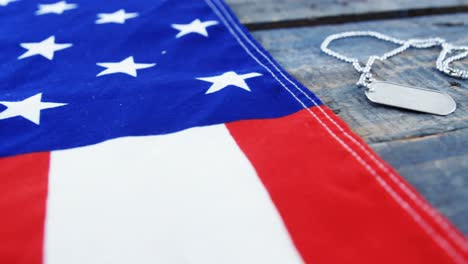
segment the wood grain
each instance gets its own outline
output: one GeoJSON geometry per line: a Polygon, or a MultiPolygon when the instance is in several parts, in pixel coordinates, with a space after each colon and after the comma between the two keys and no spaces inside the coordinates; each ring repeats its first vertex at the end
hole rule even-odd
{"type": "MultiPolygon", "coordinates": [[[[323,54],[319,48],[323,39],[330,34],[351,30],[374,30],[404,39],[411,38],[442,37],[455,44],[468,45],[468,13],[455,15],[433,16],[416,18],[313,27],[259,31],[253,33],[254,37],[262,44],[283,67],[316,94],[343,119],[386,160],[393,166],[411,183],[437,208],[456,224],[462,232],[468,235],[468,82],[446,76],[435,69],[435,61],[441,49],[435,48],[420,50],[412,49],[385,62],[376,62],[373,71],[376,79],[439,90],[449,93],[457,102],[457,110],[453,114],[444,117],[402,110],[376,105],[367,100],[363,91],[354,84],[358,78],[358,73],[348,64],[323,54]]],[[[372,39],[357,38],[337,41],[332,48],[364,60],[370,55],[378,54],[395,47],[391,44],[372,39]]],[[[459,67],[468,68],[468,59],[455,63],[459,67]]]]}
{"type": "Polygon", "coordinates": [[[426,8],[434,9],[455,6],[468,5],[468,0],[445,0],[441,1],[421,0],[417,1],[399,0],[394,0],[390,1],[384,0],[318,0],[314,1],[296,0],[226,0],[236,14],[240,19],[242,23],[254,23],[273,22],[286,20],[303,19],[314,19],[322,17],[333,16],[366,14],[370,12],[377,12],[400,11],[402,16],[406,10],[426,8]]]}
{"type": "Polygon", "coordinates": [[[468,182],[467,178],[468,158],[468,129],[462,129],[454,131],[422,137],[406,140],[398,140],[381,143],[371,144],[371,147],[393,166],[397,167],[398,171],[430,201],[437,208],[454,223],[466,234],[468,229],[468,208],[467,204],[468,198],[468,182]]]}

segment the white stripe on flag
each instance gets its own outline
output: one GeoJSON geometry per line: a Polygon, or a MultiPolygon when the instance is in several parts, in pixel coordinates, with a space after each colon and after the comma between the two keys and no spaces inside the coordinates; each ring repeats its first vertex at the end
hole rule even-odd
{"type": "Polygon", "coordinates": [[[55,264],[158,263],[302,263],[273,204],[251,165],[239,148],[223,124],[200,128],[194,128],[173,134],[159,136],[129,137],[112,140],[96,145],[73,149],[53,152],[51,157],[45,238],[45,264],[55,264]]]}

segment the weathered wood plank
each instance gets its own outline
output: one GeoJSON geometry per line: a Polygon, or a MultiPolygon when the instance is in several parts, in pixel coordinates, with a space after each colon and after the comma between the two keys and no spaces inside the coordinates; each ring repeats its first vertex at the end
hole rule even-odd
{"type": "Polygon", "coordinates": [[[371,144],[371,147],[393,166],[419,191],[437,208],[446,216],[461,230],[466,234],[468,233],[468,138],[468,129],[455,130],[455,131],[407,140],[399,140],[381,143],[371,144]]]}
{"type": "Polygon", "coordinates": [[[468,5],[468,0],[448,0],[440,1],[422,0],[418,1],[400,0],[387,1],[385,0],[336,0],[332,1],[326,0],[309,1],[305,0],[259,0],[255,1],[249,0],[225,0],[231,7],[243,23],[259,23],[277,21],[300,19],[313,19],[322,17],[333,16],[361,14],[365,14],[371,12],[383,12],[427,8],[440,8],[453,6],[468,5]]]}
{"type": "MultiPolygon", "coordinates": [[[[316,27],[260,31],[252,33],[283,67],[313,91],[377,151],[420,191],[434,205],[449,217],[464,233],[468,235],[468,145],[468,82],[448,77],[435,69],[435,61],[439,52],[438,48],[423,50],[410,50],[385,62],[377,62],[373,71],[377,79],[440,90],[449,93],[459,103],[455,113],[444,117],[401,110],[374,105],[365,98],[363,90],[355,86],[358,76],[350,64],[345,63],[323,54],[318,47],[327,35],[348,30],[375,30],[400,38],[420,38],[438,36],[456,44],[468,45],[468,14],[457,15],[434,16],[397,20],[391,20],[316,27]]],[[[358,38],[354,39],[341,40],[331,47],[362,59],[372,54],[379,54],[394,47],[390,44],[375,40],[358,38]]],[[[468,68],[468,59],[457,63],[457,66],[468,68]]]]}
{"type": "MultiPolygon", "coordinates": [[[[445,132],[451,130],[468,127],[468,82],[448,77],[435,69],[435,61],[439,53],[439,48],[420,50],[412,49],[385,62],[376,62],[374,70],[375,79],[391,81],[398,83],[426,87],[447,92],[457,101],[458,107],[455,113],[444,117],[407,111],[375,105],[367,100],[362,89],[354,85],[360,75],[350,65],[322,53],[319,47],[322,41],[327,35],[348,30],[375,30],[404,39],[412,37],[418,38],[439,36],[453,43],[468,44],[468,26],[463,23],[468,20],[468,14],[459,15],[441,16],[377,22],[369,22],[340,25],[254,32],[253,34],[281,65],[307,86],[335,111],[368,142],[372,143],[445,132]],[[456,26],[444,26],[449,22],[456,26]]],[[[380,54],[396,46],[378,40],[357,38],[337,41],[332,47],[345,53],[363,59],[372,54],[380,54]]],[[[464,60],[456,65],[468,67],[468,60],[464,60]]]]}

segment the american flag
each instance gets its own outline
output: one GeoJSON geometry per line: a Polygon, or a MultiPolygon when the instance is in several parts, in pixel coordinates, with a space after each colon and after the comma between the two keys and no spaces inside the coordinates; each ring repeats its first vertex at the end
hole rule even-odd
{"type": "Polygon", "coordinates": [[[313,94],[284,71],[257,43],[221,0],[133,1],[78,0],[62,1],[0,0],[0,263],[50,264],[121,263],[458,263],[467,263],[467,241],[392,169],[384,162],[313,94]]]}

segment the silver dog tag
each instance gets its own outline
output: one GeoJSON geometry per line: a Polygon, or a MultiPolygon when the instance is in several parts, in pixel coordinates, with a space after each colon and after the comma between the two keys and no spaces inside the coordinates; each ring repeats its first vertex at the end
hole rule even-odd
{"type": "Polygon", "coordinates": [[[366,95],[369,100],[376,103],[417,111],[439,115],[447,115],[453,112],[456,108],[456,103],[452,97],[445,93],[428,89],[385,82],[379,81],[374,81],[369,86],[368,92],[366,90],[366,95]]]}

